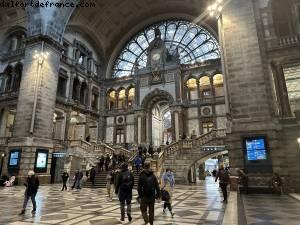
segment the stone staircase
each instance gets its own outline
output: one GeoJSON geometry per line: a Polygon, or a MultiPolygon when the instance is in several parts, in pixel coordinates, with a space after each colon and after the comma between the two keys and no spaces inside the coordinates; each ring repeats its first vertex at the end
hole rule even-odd
{"type": "MultiPolygon", "coordinates": [[[[100,173],[96,173],[95,181],[95,185],[93,186],[90,180],[87,180],[86,183],[83,184],[83,187],[88,188],[105,188],[106,186],[106,177],[109,172],[103,171],[98,172],[100,173]]],[[[135,172],[136,171],[132,171],[132,172],[134,176],[134,188],[137,188],[139,176],[140,175],[135,172]]]]}
{"type": "Polygon", "coordinates": [[[151,165],[152,170],[153,170],[159,179],[166,168],[170,168],[174,171],[176,178],[177,183],[188,183],[187,175],[191,165],[192,165],[201,159],[205,160],[216,156],[221,153],[227,153],[225,143],[226,133],[224,129],[219,129],[217,130],[213,130],[194,139],[190,139],[180,140],[171,144],[172,145],[165,146],[159,154],[155,153],[152,159],[148,159],[151,165]],[[213,147],[215,146],[220,146],[217,148],[213,147]]]}

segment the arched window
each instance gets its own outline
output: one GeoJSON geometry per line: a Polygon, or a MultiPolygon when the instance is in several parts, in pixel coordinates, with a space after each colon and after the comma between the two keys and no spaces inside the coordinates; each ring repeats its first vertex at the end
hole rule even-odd
{"type": "Polygon", "coordinates": [[[26,36],[26,34],[23,30],[19,30],[19,31],[14,32],[8,36],[8,43],[9,41],[8,51],[15,51],[21,48],[23,48],[25,47],[24,40],[26,36]]]}
{"type": "Polygon", "coordinates": [[[107,102],[108,110],[111,111],[115,109],[116,96],[116,92],[114,90],[110,91],[107,95],[107,102]]]}
{"type": "Polygon", "coordinates": [[[132,108],[134,103],[135,93],[135,88],[130,88],[128,91],[128,108],[132,108]]]}
{"type": "Polygon", "coordinates": [[[121,89],[118,93],[118,109],[124,109],[125,107],[126,98],[126,94],[125,89],[121,89]]]}
{"type": "Polygon", "coordinates": [[[13,91],[17,91],[19,90],[22,77],[23,65],[20,63],[16,65],[15,68],[15,75],[13,87],[13,91]]]}
{"type": "Polygon", "coordinates": [[[12,66],[8,66],[5,71],[6,81],[5,85],[5,89],[4,92],[10,92],[12,90],[13,74],[13,68],[12,66]]]}
{"type": "Polygon", "coordinates": [[[97,110],[98,108],[99,94],[99,90],[97,88],[93,87],[92,92],[92,97],[91,106],[93,110],[97,110]]]}
{"type": "Polygon", "coordinates": [[[112,77],[120,77],[132,75],[136,67],[141,68],[146,67],[147,61],[147,49],[155,37],[154,29],[158,27],[161,32],[162,38],[163,39],[170,54],[171,55],[179,54],[180,63],[183,64],[193,64],[192,63],[205,61],[211,59],[215,59],[220,58],[218,42],[212,34],[202,26],[183,20],[167,20],[156,23],[149,26],[139,32],[130,40],[120,53],[116,59],[113,68],[112,77]]]}
{"type": "Polygon", "coordinates": [[[273,0],[272,2],[272,6],[273,22],[276,35],[280,37],[284,36],[288,36],[296,34],[296,26],[297,22],[293,20],[295,20],[297,15],[293,15],[294,5],[294,0],[287,0],[283,1],[273,0]]]}
{"type": "Polygon", "coordinates": [[[203,134],[205,134],[209,132],[213,129],[214,125],[214,123],[210,121],[206,121],[208,122],[203,122],[202,124],[202,128],[203,134]]]}
{"type": "Polygon", "coordinates": [[[206,97],[211,95],[211,89],[210,78],[208,76],[204,76],[200,78],[200,96],[202,97],[206,97]]]}
{"type": "Polygon", "coordinates": [[[83,82],[81,86],[80,93],[80,103],[84,105],[87,105],[88,104],[87,100],[88,96],[88,87],[86,83],[87,82],[83,82]]]}
{"type": "Polygon", "coordinates": [[[79,100],[79,94],[80,86],[80,82],[78,78],[74,78],[73,88],[72,99],[75,100],[79,100]]]}
{"type": "Polygon", "coordinates": [[[194,78],[192,78],[187,81],[188,95],[188,99],[190,100],[194,100],[198,99],[198,93],[197,80],[194,78]]]}
{"type": "Polygon", "coordinates": [[[215,75],[214,75],[213,79],[213,83],[215,95],[216,97],[220,96],[224,96],[224,91],[223,76],[222,74],[217,74],[215,75]]]}

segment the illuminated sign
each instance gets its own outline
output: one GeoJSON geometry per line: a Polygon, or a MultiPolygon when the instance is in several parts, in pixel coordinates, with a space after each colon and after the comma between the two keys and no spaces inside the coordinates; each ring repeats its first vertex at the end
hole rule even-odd
{"type": "Polygon", "coordinates": [[[259,138],[247,138],[245,141],[247,155],[247,159],[250,161],[262,160],[266,160],[267,158],[266,149],[265,138],[261,137],[257,137],[259,138]]]}
{"type": "Polygon", "coordinates": [[[19,166],[21,155],[21,150],[19,149],[12,149],[14,150],[10,150],[9,154],[8,165],[9,168],[18,168],[19,166]]]}
{"type": "Polygon", "coordinates": [[[37,149],[36,153],[35,164],[35,172],[39,173],[43,173],[47,172],[48,158],[48,150],[44,149],[37,149]]]}

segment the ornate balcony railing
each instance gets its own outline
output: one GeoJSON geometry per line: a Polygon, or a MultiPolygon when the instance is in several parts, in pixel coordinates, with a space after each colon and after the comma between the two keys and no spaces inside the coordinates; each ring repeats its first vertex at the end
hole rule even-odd
{"type": "Polygon", "coordinates": [[[3,54],[1,58],[2,62],[3,61],[7,59],[10,59],[15,57],[24,55],[25,53],[25,48],[21,48],[19,49],[18,49],[14,51],[10,51],[6,53],[3,54]]]}
{"type": "Polygon", "coordinates": [[[152,170],[155,172],[158,177],[159,177],[162,171],[162,166],[164,163],[167,157],[173,155],[177,152],[182,150],[186,150],[200,147],[211,142],[212,141],[220,139],[224,139],[226,136],[226,130],[224,129],[215,129],[203,135],[202,135],[195,139],[192,139],[180,140],[169,145],[164,147],[160,153],[154,155],[153,159],[150,160],[152,170]]]}

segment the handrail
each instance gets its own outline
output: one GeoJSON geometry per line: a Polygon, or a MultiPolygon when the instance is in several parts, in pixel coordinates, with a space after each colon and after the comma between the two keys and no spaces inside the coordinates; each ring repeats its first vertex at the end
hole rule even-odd
{"type": "Polygon", "coordinates": [[[201,135],[195,139],[190,139],[180,140],[169,145],[162,149],[162,151],[152,160],[151,161],[151,167],[155,172],[158,177],[159,177],[161,173],[163,168],[162,167],[167,156],[173,154],[177,151],[181,149],[188,149],[195,148],[202,145],[207,143],[215,138],[219,138],[227,136],[226,135],[226,130],[224,129],[214,129],[209,132],[201,135]]]}

